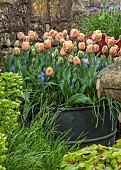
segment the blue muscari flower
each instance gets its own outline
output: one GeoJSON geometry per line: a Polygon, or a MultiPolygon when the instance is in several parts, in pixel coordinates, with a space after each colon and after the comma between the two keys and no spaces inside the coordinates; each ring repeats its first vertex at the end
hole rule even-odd
{"type": "Polygon", "coordinates": [[[44,87],[44,77],[41,73],[38,77],[38,78],[40,81],[43,89],[44,87]]]}
{"type": "Polygon", "coordinates": [[[102,66],[102,64],[100,63],[98,63],[97,70],[100,71],[102,66]]]}
{"type": "Polygon", "coordinates": [[[108,13],[111,13],[111,10],[109,8],[108,13]]]}
{"type": "Polygon", "coordinates": [[[74,86],[74,85],[76,81],[77,80],[73,78],[72,81],[72,86],[74,86]]]}
{"type": "Polygon", "coordinates": [[[94,60],[92,60],[92,66],[94,64],[94,60]]]}
{"type": "Polygon", "coordinates": [[[14,73],[15,72],[15,68],[13,64],[10,69],[10,72],[14,73]]]}
{"type": "Polygon", "coordinates": [[[106,9],[109,9],[109,5],[106,5],[106,9]]]}
{"type": "Polygon", "coordinates": [[[44,88],[44,77],[42,75],[41,80],[42,88],[44,88]]]}
{"type": "Polygon", "coordinates": [[[95,6],[93,9],[93,12],[97,12],[97,8],[95,6]]]}
{"type": "Polygon", "coordinates": [[[44,74],[46,72],[46,68],[44,66],[43,70],[44,74]]]}
{"type": "Polygon", "coordinates": [[[77,80],[73,78],[72,81],[71,90],[73,88],[76,81],[77,80]]]}
{"type": "Polygon", "coordinates": [[[38,77],[39,80],[41,80],[42,75],[40,74],[38,77]]]}
{"type": "Polygon", "coordinates": [[[110,0],[110,5],[114,5],[115,4],[114,0],[110,0]]]}
{"type": "Polygon", "coordinates": [[[120,4],[118,7],[118,10],[120,10],[121,8],[120,4]]]}
{"type": "Polygon", "coordinates": [[[26,60],[24,60],[24,64],[26,65],[26,60]]]}

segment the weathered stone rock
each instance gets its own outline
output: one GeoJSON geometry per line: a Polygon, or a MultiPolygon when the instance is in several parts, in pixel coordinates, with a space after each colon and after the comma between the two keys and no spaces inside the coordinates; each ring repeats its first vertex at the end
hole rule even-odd
{"type": "Polygon", "coordinates": [[[98,97],[101,98],[105,96],[105,95],[120,102],[121,102],[121,61],[119,61],[115,63],[110,65],[106,68],[101,71],[97,77],[96,86],[97,91],[98,93],[98,97]]]}

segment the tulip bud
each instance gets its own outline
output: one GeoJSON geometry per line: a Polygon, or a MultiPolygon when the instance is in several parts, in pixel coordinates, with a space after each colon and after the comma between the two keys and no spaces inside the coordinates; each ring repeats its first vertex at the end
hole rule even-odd
{"type": "Polygon", "coordinates": [[[20,55],[20,49],[17,47],[14,48],[14,53],[16,56],[20,55]]]}
{"type": "Polygon", "coordinates": [[[8,48],[11,46],[11,42],[9,38],[6,40],[6,44],[8,48]]]}
{"type": "Polygon", "coordinates": [[[105,44],[102,48],[102,53],[104,54],[108,52],[108,48],[105,44]]]}
{"type": "Polygon", "coordinates": [[[63,59],[64,58],[60,57],[58,59],[58,64],[62,64],[63,63],[63,59]]]}
{"type": "Polygon", "coordinates": [[[36,55],[36,49],[34,48],[33,47],[31,51],[32,55],[36,55]]]}
{"type": "Polygon", "coordinates": [[[73,56],[71,55],[68,57],[68,60],[71,64],[73,61],[73,56]]]}
{"type": "Polygon", "coordinates": [[[16,40],[14,44],[14,47],[19,47],[20,45],[20,41],[18,40],[16,40]]]}
{"type": "Polygon", "coordinates": [[[82,51],[78,51],[78,56],[82,58],[84,56],[84,52],[82,51]]]}

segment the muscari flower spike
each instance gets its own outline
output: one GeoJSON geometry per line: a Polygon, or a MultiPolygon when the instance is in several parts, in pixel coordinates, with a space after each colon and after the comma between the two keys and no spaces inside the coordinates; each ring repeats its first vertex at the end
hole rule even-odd
{"type": "Polygon", "coordinates": [[[72,81],[71,90],[74,86],[76,81],[77,80],[73,78],[72,81]]]}
{"type": "Polygon", "coordinates": [[[15,68],[13,64],[10,69],[10,72],[14,73],[15,72],[15,68]]]}
{"type": "Polygon", "coordinates": [[[97,70],[100,71],[102,66],[102,64],[100,63],[98,63],[97,70]]]}
{"type": "Polygon", "coordinates": [[[94,7],[92,12],[95,12],[93,13],[97,12],[98,9],[95,7],[94,7]]]}
{"type": "Polygon", "coordinates": [[[120,10],[121,10],[121,6],[119,5],[117,9],[120,10]]]}
{"type": "Polygon", "coordinates": [[[44,66],[43,70],[44,74],[46,72],[46,68],[44,66]]]}
{"type": "Polygon", "coordinates": [[[114,0],[110,0],[110,5],[114,5],[115,4],[114,0]]]}
{"type": "Polygon", "coordinates": [[[44,87],[44,75],[43,77],[42,72],[38,77],[39,81],[40,80],[42,87],[43,89],[44,87]]]}

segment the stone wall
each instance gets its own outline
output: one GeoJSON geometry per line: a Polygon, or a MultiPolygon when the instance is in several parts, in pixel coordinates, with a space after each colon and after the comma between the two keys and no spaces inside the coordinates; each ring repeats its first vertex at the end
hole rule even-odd
{"type": "MultiPolygon", "coordinates": [[[[77,28],[77,22],[82,20],[84,16],[89,14],[90,8],[95,7],[93,6],[99,7],[99,0],[0,0],[0,48],[5,47],[6,40],[8,37],[12,41],[12,45],[16,38],[16,34],[18,31],[22,31],[26,33],[30,29],[36,30],[40,36],[44,33],[42,32],[48,31],[51,29],[55,29],[58,31],[65,29],[77,28]]],[[[106,0],[103,1],[106,2],[106,0]]]]}

